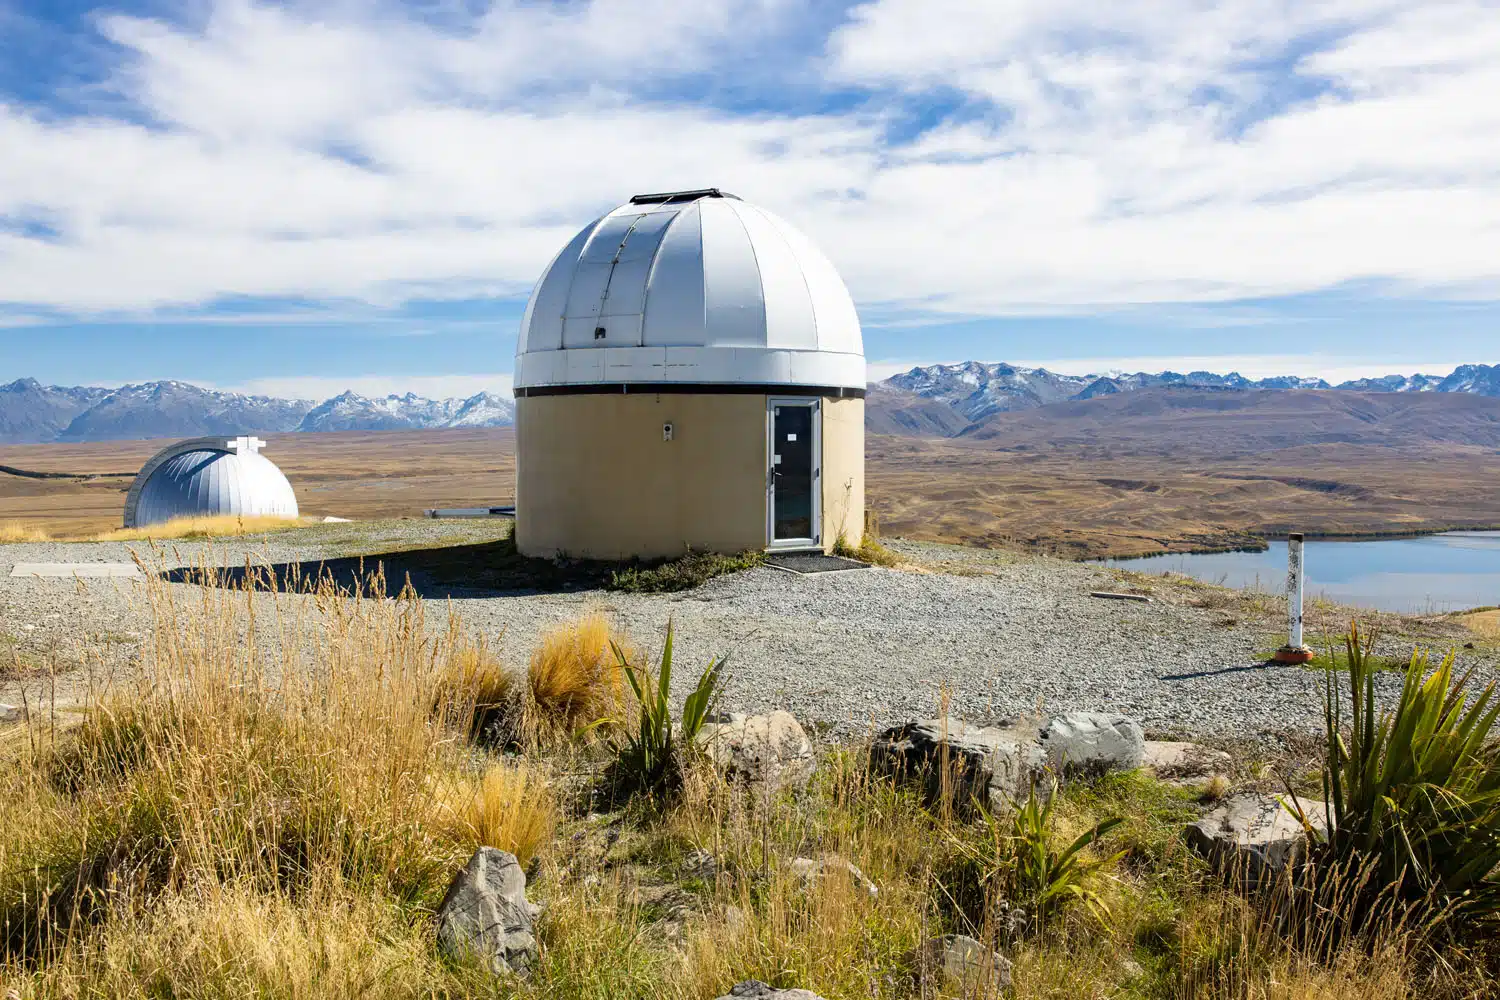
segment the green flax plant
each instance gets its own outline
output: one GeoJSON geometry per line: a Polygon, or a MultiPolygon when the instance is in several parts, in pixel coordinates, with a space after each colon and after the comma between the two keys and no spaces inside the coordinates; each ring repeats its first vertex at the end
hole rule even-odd
{"type": "Polygon", "coordinates": [[[1077,836],[1060,851],[1053,847],[1052,833],[1059,799],[1055,779],[1047,792],[1040,795],[1034,782],[1026,799],[1013,801],[1011,814],[1003,816],[982,812],[986,836],[981,844],[956,836],[951,839],[967,867],[975,874],[989,902],[1023,908],[1033,929],[1040,930],[1073,905],[1082,905],[1101,921],[1109,916],[1107,905],[1091,884],[1091,877],[1099,870],[1115,864],[1126,852],[1101,857],[1087,850],[1123,822],[1122,817],[1108,817],[1077,836]]]}
{"type": "Polygon", "coordinates": [[[632,664],[624,651],[613,640],[611,644],[618,666],[624,674],[637,703],[638,717],[634,730],[626,726],[616,748],[616,778],[630,790],[643,792],[672,791],[681,783],[683,747],[691,747],[718,701],[725,658],[715,658],[708,664],[684,702],[680,723],[675,733],[669,698],[673,659],[673,625],[669,623],[660,662],[654,678],[649,668],[632,664]]]}
{"type": "MultiPolygon", "coordinates": [[[[1336,927],[1319,929],[1327,942],[1397,925],[1412,931],[1496,925],[1500,912],[1500,747],[1495,740],[1500,707],[1494,682],[1476,691],[1471,671],[1456,676],[1451,652],[1433,669],[1425,652],[1412,653],[1399,695],[1391,709],[1381,711],[1376,701],[1377,662],[1356,624],[1347,635],[1347,711],[1337,671],[1327,674],[1325,721],[1328,743],[1323,771],[1327,832],[1316,835],[1305,866],[1293,877],[1294,897],[1335,918],[1336,927]]],[[[1311,832],[1305,812],[1292,795],[1292,808],[1311,832]]]]}

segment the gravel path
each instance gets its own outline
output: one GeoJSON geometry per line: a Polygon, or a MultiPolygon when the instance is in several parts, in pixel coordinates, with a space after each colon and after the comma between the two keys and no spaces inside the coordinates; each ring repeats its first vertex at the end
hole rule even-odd
{"type": "MultiPolygon", "coordinates": [[[[725,707],[746,711],[781,707],[847,735],[933,713],[946,688],[954,715],[987,719],[1036,709],[1121,711],[1138,719],[1151,731],[1213,738],[1251,737],[1322,728],[1322,674],[1297,667],[1264,667],[1257,662],[1272,640],[1262,627],[1222,627],[1222,617],[1194,607],[1100,600],[1087,592],[1113,588],[1108,572],[1084,565],[941,546],[893,543],[908,558],[943,567],[945,572],[876,569],[805,576],[764,568],[716,580],[682,595],[638,595],[604,592],[452,595],[452,607],[468,628],[488,635],[512,664],[523,665],[539,631],[596,607],[610,613],[643,647],[656,649],[669,619],[676,626],[678,679],[684,686],[715,653],[731,657],[725,707]]],[[[0,669],[10,649],[55,652],[58,657],[101,638],[127,656],[150,625],[139,584],[111,581],[23,580],[8,577],[16,561],[127,561],[139,542],[0,545],[0,669]]],[[[164,565],[244,563],[246,551],[275,562],[494,537],[494,525],[414,521],[330,526],[228,545],[195,543],[168,546],[164,565]]],[[[0,701],[18,703],[17,681],[0,681],[0,701]]],[[[446,602],[435,598],[429,616],[436,628],[444,622],[446,602]]],[[[1380,679],[1388,690],[1399,681],[1392,673],[1380,679]]]]}

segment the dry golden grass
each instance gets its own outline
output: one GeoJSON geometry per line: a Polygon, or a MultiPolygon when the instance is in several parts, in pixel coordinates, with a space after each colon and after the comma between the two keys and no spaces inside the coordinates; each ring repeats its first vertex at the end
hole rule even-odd
{"type": "MultiPolygon", "coordinates": [[[[466,706],[454,704],[441,683],[459,650],[446,635],[428,636],[420,599],[343,596],[326,590],[311,602],[206,587],[180,605],[181,590],[148,583],[156,621],[154,640],[133,687],[89,705],[82,725],[66,733],[35,728],[28,765],[7,773],[0,791],[0,918],[6,955],[49,959],[66,971],[73,956],[86,964],[135,951],[139,935],[153,937],[170,912],[160,901],[178,898],[199,909],[218,893],[241,912],[287,917],[290,898],[327,889],[347,908],[392,908],[434,902],[455,866],[483,841],[531,858],[546,842],[556,814],[548,781],[526,761],[473,772],[473,755],[455,735],[467,731],[466,706]],[[102,920],[109,930],[81,953],[74,946],[102,920]],[[128,944],[113,937],[117,923],[128,944]]],[[[238,947],[252,965],[260,949],[272,963],[296,962],[271,939],[225,935],[222,947],[238,947]]],[[[286,983],[315,970],[287,966],[286,983]]]]}
{"type": "Polygon", "coordinates": [[[42,542],[50,540],[50,534],[40,526],[19,521],[0,521],[0,543],[11,543],[42,542]]]}
{"type": "Polygon", "coordinates": [[[136,528],[123,528],[105,532],[92,536],[91,541],[175,540],[240,536],[284,531],[307,526],[316,522],[311,519],[262,516],[221,515],[209,517],[184,517],[157,524],[136,528]]]}
{"type": "Polygon", "coordinates": [[[617,644],[630,657],[628,642],[615,632],[604,614],[594,612],[543,633],[529,663],[528,672],[528,712],[538,730],[555,734],[571,732],[617,714],[621,702],[621,677],[611,643],[617,644]]]}
{"type": "Polygon", "coordinates": [[[1477,635],[1489,640],[1500,640],[1500,610],[1490,610],[1461,616],[1458,620],[1470,630],[1477,635]]]}
{"type": "Polygon", "coordinates": [[[520,736],[514,729],[524,705],[522,691],[515,674],[496,657],[482,639],[469,639],[458,633],[455,621],[454,632],[449,638],[453,649],[438,679],[440,698],[446,701],[451,712],[468,719],[473,735],[489,734],[502,740],[520,736]],[[495,732],[496,725],[504,731],[495,732]]]}
{"type": "Polygon", "coordinates": [[[398,905],[345,885],[314,886],[297,898],[259,892],[239,886],[206,884],[191,891],[171,892],[150,906],[112,916],[106,932],[77,944],[15,987],[22,998],[100,998],[180,995],[207,998],[263,997],[308,1000],[427,996],[438,982],[472,995],[483,995],[483,977],[450,967],[412,929],[412,917],[398,905]]]}
{"type": "Polygon", "coordinates": [[[463,777],[433,789],[437,810],[447,821],[449,830],[455,839],[496,847],[514,853],[523,864],[528,863],[552,838],[558,818],[552,804],[550,787],[538,771],[523,764],[494,764],[477,777],[463,777]]]}

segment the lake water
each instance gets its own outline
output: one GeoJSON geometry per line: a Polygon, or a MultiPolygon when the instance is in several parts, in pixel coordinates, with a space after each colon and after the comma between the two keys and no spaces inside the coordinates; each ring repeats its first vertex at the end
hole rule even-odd
{"type": "MultiPolygon", "coordinates": [[[[1461,610],[1486,605],[1500,605],[1500,532],[1461,531],[1411,538],[1349,541],[1309,539],[1305,544],[1306,590],[1309,597],[1322,594],[1341,603],[1406,613],[1461,610]]],[[[1146,573],[1179,572],[1204,581],[1237,588],[1252,587],[1278,592],[1284,589],[1287,560],[1287,542],[1271,541],[1268,551],[1255,553],[1177,554],[1108,561],[1109,565],[1146,573]]]]}

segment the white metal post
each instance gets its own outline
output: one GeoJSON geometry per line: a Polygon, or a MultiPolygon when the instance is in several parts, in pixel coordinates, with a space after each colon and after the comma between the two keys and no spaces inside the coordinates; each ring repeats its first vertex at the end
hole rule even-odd
{"type": "Polygon", "coordinates": [[[1289,635],[1289,645],[1295,648],[1303,647],[1303,616],[1304,582],[1303,562],[1304,538],[1303,533],[1291,533],[1288,539],[1288,576],[1287,580],[1289,635]]]}
{"type": "Polygon", "coordinates": [[[1304,535],[1300,531],[1288,535],[1288,569],[1286,583],[1288,626],[1288,644],[1277,651],[1275,659],[1281,662],[1298,663],[1307,662],[1313,656],[1304,644],[1303,638],[1304,624],[1304,535]]]}

